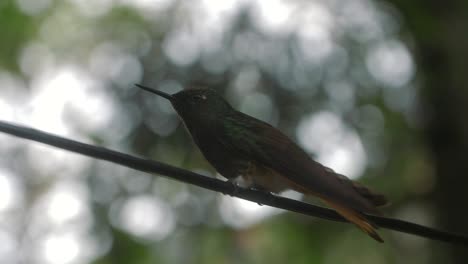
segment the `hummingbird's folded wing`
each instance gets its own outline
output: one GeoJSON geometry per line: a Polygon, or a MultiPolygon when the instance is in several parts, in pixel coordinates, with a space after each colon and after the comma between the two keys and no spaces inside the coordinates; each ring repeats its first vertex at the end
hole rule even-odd
{"type": "Polygon", "coordinates": [[[294,184],[303,188],[309,192],[329,201],[350,207],[356,210],[363,212],[378,213],[374,206],[354,189],[351,184],[347,184],[328,168],[315,161],[302,149],[290,139],[277,129],[264,122],[239,112],[234,116],[226,117],[221,128],[226,137],[220,140],[230,151],[234,151],[243,157],[247,157],[262,165],[275,171],[294,184]]]}

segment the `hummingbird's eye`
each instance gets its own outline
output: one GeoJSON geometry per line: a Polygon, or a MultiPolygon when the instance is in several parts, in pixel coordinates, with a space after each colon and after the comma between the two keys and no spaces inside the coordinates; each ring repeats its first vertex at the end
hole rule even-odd
{"type": "Polygon", "coordinates": [[[198,101],[201,100],[206,100],[206,96],[204,95],[193,95],[192,97],[193,99],[198,101]]]}

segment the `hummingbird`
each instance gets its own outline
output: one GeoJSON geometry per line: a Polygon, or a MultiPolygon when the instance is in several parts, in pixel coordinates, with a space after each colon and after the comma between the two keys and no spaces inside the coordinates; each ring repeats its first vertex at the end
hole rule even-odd
{"type": "Polygon", "coordinates": [[[364,213],[379,214],[378,207],[388,204],[385,196],[371,190],[363,185],[335,172],[311,158],[302,148],[278,129],[269,124],[234,109],[221,95],[211,88],[192,88],[183,90],[174,94],[168,94],[136,83],[137,87],[169,100],[205,158],[216,170],[220,174],[235,184],[236,180],[241,179],[248,187],[273,193],[279,193],[289,189],[302,193],[307,196],[314,196],[319,198],[338,213],[377,241],[384,242],[377,232],[378,227],[368,219],[364,213]]]}

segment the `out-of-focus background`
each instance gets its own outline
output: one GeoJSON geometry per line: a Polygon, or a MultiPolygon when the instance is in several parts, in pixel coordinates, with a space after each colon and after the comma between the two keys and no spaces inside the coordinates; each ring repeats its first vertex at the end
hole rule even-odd
{"type": "MultiPolygon", "coordinates": [[[[386,194],[394,203],[383,211],[387,215],[468,235],[468,212],[466,208],[468,180],[468,88],[468,7],[466,1],[340,0],[268,0],[200,0],[186,1],[164,0],[2,0],[0,4],[0,119],[23,124],[74,139],[150,158],[211,176],[217,175],[193,144],[168,102],[135,88],[133,83],[141,83],[168,92],[177,92],[195,81],[218,89],[235,108],[279,127],[319,161],[386,194]]],[[[361,263],[466,263],[468,253],[463,248],[381,229],[386,244],[377,243],[352,226],[280,211],[177,182],[87,158],[38,144],[0,134],[0,263],[93,264],[128,263],[361,263]]],[[[296,193],[285,193],[291,197],[300,198],[296,193]]]]}

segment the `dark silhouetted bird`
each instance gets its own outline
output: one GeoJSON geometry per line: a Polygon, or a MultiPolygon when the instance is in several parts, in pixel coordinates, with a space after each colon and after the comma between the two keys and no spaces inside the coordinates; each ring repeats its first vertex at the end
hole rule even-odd
{"type": "Polygon", "coordinates": [[[377,241],[384,242],[376,231],[377,226],[372,223],[363,213],[379,214],[376,207],[384,205],[388,202],[383,195],[373,192],[366,187],[343,176],[315,161],[299,146],[277,129],[267,123],[240,112],[231,107],[215,90],[202,88],[187,89],[172,95],[143,86],[137,85],[139,87],[169,100],[181,118],[196,144],[210,164],[222,175],[231,181],[240,177],[251,187],[275,193],[290,189],[309,195],[317,196],[349,221],[357,226],[377,241]]]}

